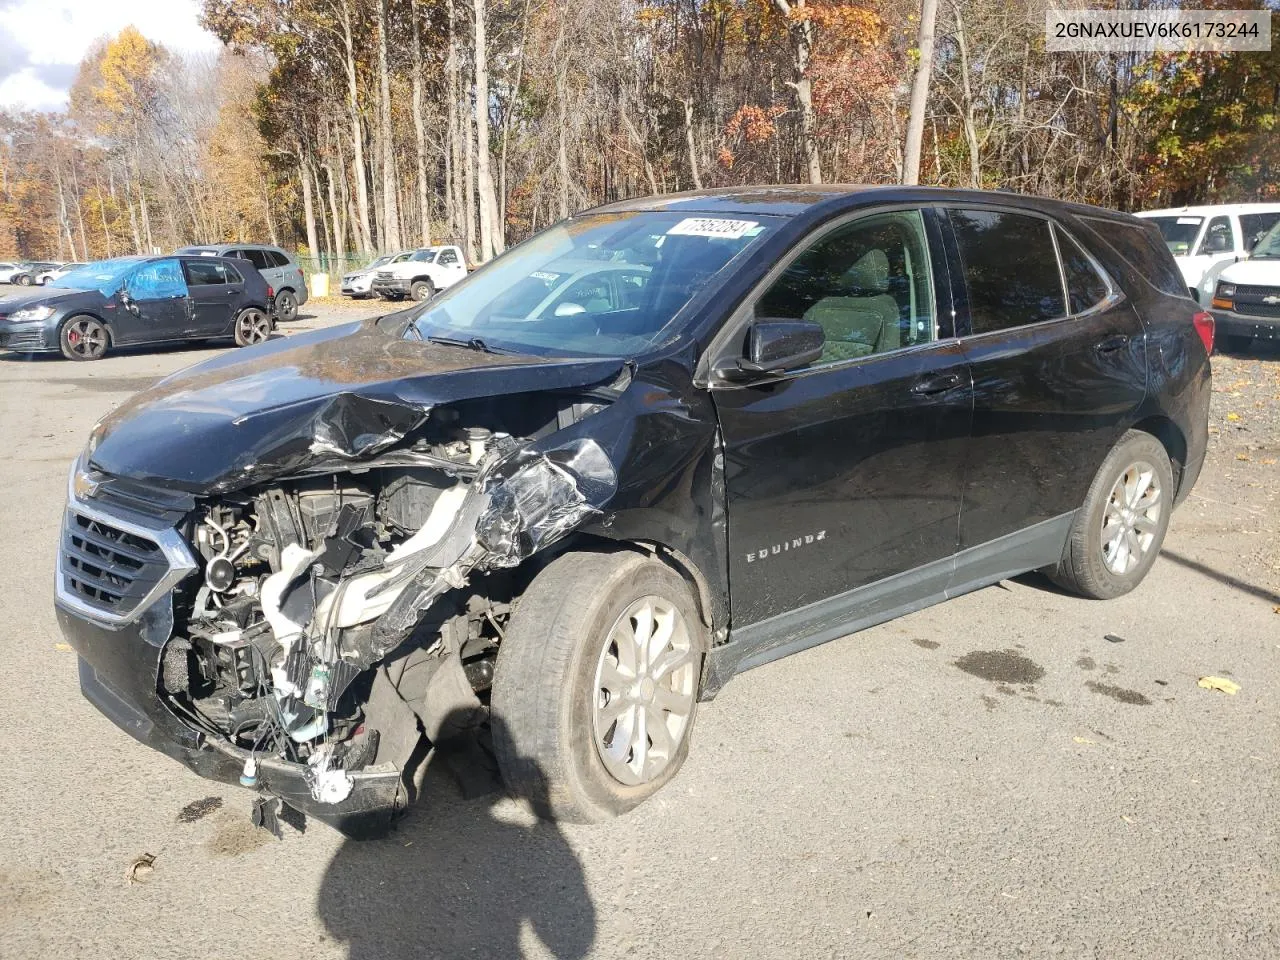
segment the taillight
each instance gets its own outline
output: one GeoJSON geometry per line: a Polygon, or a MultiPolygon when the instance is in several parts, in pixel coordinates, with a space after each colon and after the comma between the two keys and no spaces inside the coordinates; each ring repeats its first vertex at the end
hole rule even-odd
{"type": "Polygon", "coordinates": [[[1204,344],[1207,353],[1212,354],[1215,332],[1215,322],[1211,313],[1201,311],[1196,313],[1193,318],[1193,323],[1196,331],[1204,344]]]}

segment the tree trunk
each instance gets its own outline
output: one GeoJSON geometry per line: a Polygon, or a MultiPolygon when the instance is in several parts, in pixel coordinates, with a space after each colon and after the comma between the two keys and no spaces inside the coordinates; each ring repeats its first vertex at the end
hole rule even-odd
{"type": "Polygon", "coordinates": [[[932,69],[935,28],[938,2],[934,0],[922,0],[920,22],[918,32],[919,61],[913,82],[904,156],[903,184],[914,185],[919,183],[920,162],[932,69]]]}
{"type": "Polygon", "coordinates": [[[464,218],[463,231],[469,263],[477,263],[476,224],[475,147],[472,114],[469,103],[466,110],[461,111],[460,119],[464,144],[464,197],[461,209],[464,218]]]}
{"type": "Polygon", "coordinates": [[[377,7],[379,87],[380,100],[379,109],[379,137],[381,149],[383,216],[383,246],[387,249],[397,249],[401,246],[394,146],[393,142],[388,57],[387,18],[388,20],[387,0],[379,0],[377,7]]]}
{"type": "Polygon", "coordinates": [[[340,208],[337,200],[333,169],[330,165],[324,163],[323,168],[326,174],[327,186],[327,195],[330,217],[333,227],[333,252],[336,257],[342,257],[345,253],[345,222],[340,213],[340,208]]]}
{"type": "Polygon", "coordinates": [[[300,152],[299,156],[305,225],[309,255],[314,258],[319,256],[319,248],[311,183],[312,179],[309,160],[304,150],[300,152]]]}
{"type": "Polygon", "coordinates": [[[447,0],[446,5],[448,29],[448,50],[446,59],[447,97],[447,122],[449,141],[446,163],[448,214],[451,238],[455,242],[461,242],[467,220],[463,193],[463,143],[460,105],[462,97],[456,17],[455,0],[447,0]]]}
{"type": "Polygon", "coordinates": [[[412,108],[416,139],[417,183],[420,223],[419,239],[423,246],[430,246],[431,240],[426,128],[423,110],[423,95],[424,87],[419,19],[417,11],[410,7],[410,17],[412,22],[413,68],[412,108]]]}
{"type": "Polygon", "coordinates": [[[523,11],[521,37],[515,80],[510,100],[503,114],[499,167],[498,212],[499,223],[505,226],[508,191],[507,174],[508,142],[513,105],[519,102],[522,84],[528,31],[530,0],[525,0],[523,11]]]}
{"type": "Polygon", "coordinates": [[[974,104],[970,79],[970,63],[961,5],[953,0],[953,8],[956,20],[956,37],[960,59],[960,71],[962,95],[962,123],[968,150],[969,170],[969,185],[974,188],[981,188],[981,174],[980,147],[974,120],[974,104]]]}
{"type": "MultiPolygon", "coordinates": [[[[691,99],[683,100],[685,124],[685,134],[690,170],[695,189],[702,190],[702,184],[698,169],[697,157],[693,127],[693,108],[691,99]]],[[[816,159],[816,155],[810,159],[810,170],[811,182],[821,182],[820,170],[817,179],[813,179],[813,164],[816,159]]]]}
{"type": "Polygon", "coordinates": [[[477,183],[479,195],[480,233],[482,258],[486,261],[505,250],[502,225],[499,221],[492,171],[490,144],[486,19],[485,0],[473,0],[474,18],[474,49],[475,109],[477,132],[477,183]]]}
{"type": "Polygon", "coordinates": [[[566,66],[562,60],[558,69],[556,84],[558,108],[558,138],[557,159],[560,219],[567,219],[570,214],[569,183],[569,171],[566,130],[568,125],[567,106],[567,87],[566,66]]]}
{"type": "Polygon", "coordinates": [[[785,19],[793,54],[793,80],[788,83],[795,92],[801,120],[801,144],[809,183],[822,183],[822,173],[817,141],[816,118],[812,97],[812,84],[808,72],[814,38],[814,25],[807,13],[807,0],[773,0],[785,19]],[[803,15],[797,11],[806,11],[803,15]]]}
{"type": "Polygon", "coordinates": [[[373,250],[370,211],[358,97],[358,76],[356,67],[350,10],[348,4],[344,1],[342,13],[343,37],[347,83],[348,107],[351,124],[351,135],[353,150],[353,176],[356,182],[357,215],[356,222],[357,239],[362,252],[367,254],[373,250]]]}

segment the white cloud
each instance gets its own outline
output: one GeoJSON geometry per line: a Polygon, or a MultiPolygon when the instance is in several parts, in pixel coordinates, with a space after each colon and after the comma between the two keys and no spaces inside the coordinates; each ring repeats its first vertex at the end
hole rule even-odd
{"type": "Polygon", "coordinates": [[[216,37],[199,27],[199,0],[12,0],[4,4],[4,36],[0,51],[0,106],[50,110],[65,106],[75,66],[98,37],[114,35],[131,23],[146,37],[176,52],[208,52],[220,47],[216,37]]]}

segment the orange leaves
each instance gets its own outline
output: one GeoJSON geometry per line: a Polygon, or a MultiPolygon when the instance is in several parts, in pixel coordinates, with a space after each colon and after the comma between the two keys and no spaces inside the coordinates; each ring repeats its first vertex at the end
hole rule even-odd
{"type": "MultiPolygon", "coordinates": [[[[725,134],[727,138],[737,138],[740,134],[747,143],[760,143],[770,140],[776,133],[776,118],[786,112],[784,107],[776,106],[765,109],[755,105],[744,105],[737,110],[726,125],[725,134]]],[[[732,166],[732,154],[728,165],[732,166]]]]}

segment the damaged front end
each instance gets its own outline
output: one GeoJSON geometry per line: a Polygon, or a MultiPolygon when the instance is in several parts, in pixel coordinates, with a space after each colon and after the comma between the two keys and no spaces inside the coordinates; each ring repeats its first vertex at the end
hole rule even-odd
{"type": "Polygon", "coordinates": [[[559,439],[556,431],[601,407],[598,398],[562,405],[549,424],[520,435],[468,420],[464,406],[427,409],[410,433],[357,459],[316,441],[311,464],[241,489],[188,499],[194,506],[169,526],[135,516],[137,505],[81,464],[74,470],[58,578],[59,621],[82,657],[82,687],[116,722],[207,776],[244,784],[356,834],[380,828],[412,798],[414,772],[427,749],[474,751],[506,617],[535,565],[526,561],[601,514],[618,487],[615,467],[603,448],[591,438],[559,439]],[[146,674],[148,658],[120,667],[112,633],[133,630],[153,656],[154,699],[163,709],[150,710],[129,671],[146,674]],[[154,743],[175,718],[182,730],[154,743]]]}

